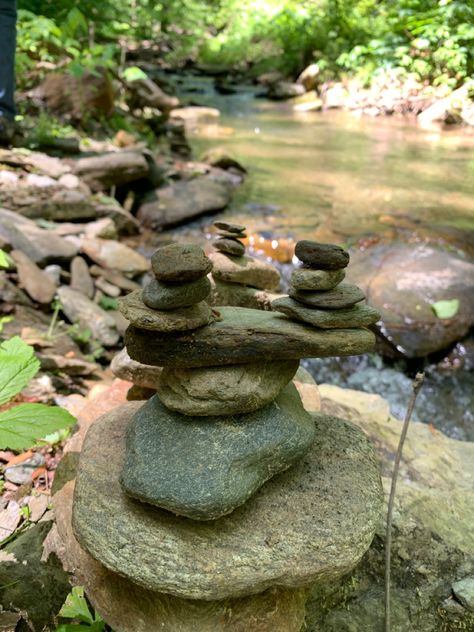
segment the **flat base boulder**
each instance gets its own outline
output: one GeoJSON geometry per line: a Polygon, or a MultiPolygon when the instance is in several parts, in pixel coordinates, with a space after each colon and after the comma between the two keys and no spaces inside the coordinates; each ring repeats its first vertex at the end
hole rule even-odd
{"type": "Polygon", "coordinates": [[[132,418],[143,404],[133,402],[121,406],[98,420],[91,426],[84,444],[76,484],[73,518],[74,532],[80,543],[94,558],[116,573],[149,590],[163,592],[185,599],[217,600],[259,593],[276,586],[292,588],[317,582],[332,581],[350,571],[368,548],[382,514],[382,502],[380,477],[373,449],[363,432],[348,422],[331,416],[313,414],[316,431],[315,440],[305,458],[287,471],[274,477],[246,503],[227,516],[211,522],[201,522],[187,519],[129,498],[122,490],[119,481],[125,458],[125,435],[132,418]]]}
{"type": "Polygon", "coordinates": [[[161,399],[167,408],[188,415],[206,416],[213,415],[229,415],[247,413],[258,410],[271,403],[296,373],[299,365],[299,360],[280,362],[276,361],[218,367],[188,368],[181,368],[168,367],[163,370],[156,388],[161,399]]]}

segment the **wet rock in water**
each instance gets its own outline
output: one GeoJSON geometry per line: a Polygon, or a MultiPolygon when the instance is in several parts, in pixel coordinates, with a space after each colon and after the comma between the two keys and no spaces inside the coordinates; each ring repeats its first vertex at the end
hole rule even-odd
{"type": "Polygon", "coordinates": [[[228,514],[248,500],[263,483],[301,458],[309,449],[314,438],[314,421],[304,409],[295,387],[291,385],[286,387],[271,404],[244,417],[224,416],[200,418],[184,417],[167,409],[156,395],[135,415],[127,431],[127,453],[120,481],[128,495],[150,504],[196,520],[214,520],[228,514]]]}
{"type": "Polygon", "coordinates": [[[315,89],[317,85],[318,81],[318,77],[320,74],[320,68],[318,64],[314,63],[308,66],[301,72],[296,81],[298,83],[303,85],[306,91],[311,91],[315,89]]]}
{"type": "Polygon", "coordinates": [[[179,223],[206,213],[219,211],[226,207],[231,198],[230,188],[224,184],[214,181],[207,177],[201,176],[188,181],[181,181],[155,190],[144,195],[137,213],[138,219],[146,226],[154,229],[179,223]]]}
{"type": "MultiPolygon", "coordinates": [[[[382,513],[382,500],[378,467],[373,450],[363,432],[348,422],[331,416],[311,415],[315,426],[315,439],[307,456],[284,473],[272,478],[261,491],[231,514],[213,522],[200,522],[176,516],[169,512],[157,509],[151,512],[145,503],[133,502],[123,493],[118,480],[124,461],[125,435],[132,416],[142,409],[139,403],[126,404],[104,416],[91,426],[83,447],[76,486],[73,525],[75,534],[82,546],[104,565],[143,587],[189,599],[217,600],[257,593],[275,585],[290,587],[335,581],[355,566],[369,546],[382,513]],[[229,551],[237,552],[239,563],[229,551]]],[[[192,444],[193,435],[186,422],[186,441],[192,444]]],[[[194,470],[186,485],[196,476],[194,470]]],[[[244,475],[239,467],[235,474],[244,475]]],[[[158,462],[154,457],[149,466],[158,462]]]]}
{"type": "Polygon", "coordinates": [[[142,293],[142,300],[148,307],[158,310],[171,310],[194,305],[205,299],[209,294],[211,289],[211,285],[207,275],[196,280],[181,284],[166,284],[154,279],[147,284],[142,293]]]}
{"type": "Polygon", "coordinates": [[[305,89],[304,86],[298,83],[294,83],[287,81],[278,81],[278,82],[271,84],[268,91],[267,97],[271,99],[279,100],[283,100],[299,96],[305,93],[305,89]]]}
{"type": "Polygon", "coordinates": [[[355,305],[347,309],[325,310],[305,307],[299,302],[287,297],[277,299],[272,302],[272,309],[283,313],[292,319],[304,322],[320,328],[338,328],[365,327],[376,322],[380,319],[380,313],[375,309],[367,305],[355,305]]]}
{"type": "Polygon", "coordinates": [[[111,152],[106,154],[81,158],[76,162],[74,168],[75,174],[81,178],[94,191],[98,191],[108,189],[112,186],[117,185],[122,185],[144,177],[148,175],[149,169],[148,163],[142,154],[137,152],[125,151],[111,152]]]}
{"type": "MultiPolygon", "coordinates": [[[[207,327],[203,327],[190,332],[176,332],[173,337],[155,330],[153,333],[143,330],[151,327],[149,323],[140,324],[140,318],[135,318],[135,327],[129,327],[126,333],[125,341],[130,357],[140,362],[162,366],[196,367],[258,362],[264,357],[266,361],[315,357],[355,355],[372,351],[375,344],[375,337],[373,333],[365,329],[318,330],[289,320],[279,313],[236,307],[220,307],[218,311],[218,319],[207,327]]],[[[149,310],[151,321],[156,312],[149,310]]],[[[130,295],[120,302],[129,300],[130,295]]]]}
{"type": "Polygon", "coordinates": [[[62,306],[62,310],[70,321],[72,323],[78,322],[81,327],[85,329],[90,329],[93,337],[98,340],[105,346],[113,346],[118,342],[119,336],[114,319],[105,311],[81,293],[69,287],[63,286],[58,289],[58,295],[62,306]]]}
{"type": "Polygon", "coordinates": [[[311,268],[323,270],[337,270],[347,267],[350,257],[347,251],[337,245],[320,243],[306,240],[300,240],[295,247],[295,254],[298,259],[311,268]]]}
{"type": "Polygon", "coordinates": [[[273,290],[278,288],[280,281],[280,276],[278,270],[272,265],[249,256],[245,255],[238,257],[231,257],[221,253],[211,253],[209,256],[213,264],[212,275],[216,280],[225,282],[242,284],[261,289],[266,289],[273,290]]]}
{"type": "Polygon", "coordinates": [[[276,361],[269,363],[264,362],[226,367],[215,367],[191,369],[168,367],[163,370],[156,388],[162,402],[168,408],[186,415],[202,416],[223,415],[232,415],[256,411],[271,403],[294,376],[299,366],[298,360],[280,362],[276,361]]]}
{"type": "Polygon", "coordinates": [[[153,331],[155,337],[158,332],[165,333],[189,330],[194,330],[208,324],[213,319],[211,309],[207,303],[203,301],[190,307],[185,307],[171,311],[160,311],[152,309],[145,305],[141,299],[142,291],[138,290],[120,299],[119,300],[119,309],[132,326],[142,329],[153,331]]]}
{"type": "Polygon", "coordinates": [[[167,283],[178,283],[194,281],[208,274],[212,268],[212,263],[201,248],[194,244],[186,244],[174,243],[163,247],[157,250],[152,257],[151,262],[154,275],[160,281],[167,283]]]}
{"type": "Polygon", "coordinates": [[[320,292],[297,290],[290,288],[289,292],[289,296],[296,301],[312,307],[317,307],[325,309],[343,309],[348,308],[365,299],[365,294],[358,286],[348,283],[342,282],[335,288],[331,290],[320,292]]]}
{"type": "Polygon", "coordinates": [[[85,295],[87,298],[92,299],[95,291],[94,282],[89,272],[88,266],[86,262],[83,258],[78,256],[74,258],[71,264],[71,278],[70,287],[75,290],[85,295]]]}
{"type": "Polygon", "coordinates": [[[170,114],[170,119],[181,119],[186,122],[197,123],[202,123],[208,121],[213,122],[220,117],[220,111],[216,108],[201,106],[187,106],[189,107],[174,108],[170,114]]]}
{"type": "Polygon", "coordinates": [[[133,383],[134,384],[145,388],[156,389],[158,381],[162,371],[161,367],[143,364],[131,359],[125,347],[113,357],[111,364],[111,369],[114,375],[119,378],[133,383]]]}
{"type": "Polygon", "coordinates": [[[298,290],[310,290],[314,291],[331,290],[344,280],[345,276],[345,269],[333,270],[318,270],[302,267],[293,271],[291,277],[291,285],[298,290]]]}
{"type": "Polygon", "coordinates": [[[133,276],[148,271],[150,267],[148,261],[145,257],[126,245],[115,241],[100,239],[91,239],[85,238],[81,240],[81,249],[88,257],[101,266],[125,273],[133,276]]]}
{"type": "Polygon", "coordinates": [[[44,456],[39,453],[34,453],[29,459],[6,468],[4,474],[6,480],[15,484],[20,485],[31,483],[33,474],[37,468],[43,466],[45,462],[44,456]]]}
{"type": "Polygon", "coordinates": [[[230,233],[236,235],[240,235],[245,233],[246,227],[242,225],[240,225],[223,221],[217,221],[212,224],[220,231],[225,231],[225,233],[230,233]]]}
{"type": "Polygon", "coordinates": [[[365,289],[370,288],[369,303],[381,313],[384,335],[408,357],[421,357],[446,348],[451,344],[465,336],[474,322],[474,265],[457,257],[450,252],[423,245],[414,246],[398,243],[378,245],[353,255],[353,262],[348,271],[348,278],[365,289]],[[458,300],[457,309],[450,318],[439,318],[432,306],[439,301],[449,301],[458,300]]]}
{"type": "Polygon", "coordinates": [[[240,241],[236,239],[225,238],[221,238],[216,240],[213,244],[214,248],[221,252],[234,256],[243,256],[245,253],[245,246],[240,241]]]}
{"type": "Polygon", "coordinates": [[[69,261],[77,254],[78,248],[68,241],[54,234],[50,231],[39,228],[34,222],[12,211],[0,207],[0,237],[12,248],[20,251],[27,255],[33,262],[40,266],[50,263],[65,263],[69,261]]]}
{"type": "Polygon", "coordinates": [[[56,285],[45,272],[40,269],[27,255],[22,252],[14,249],[10,254],[16,265],[20,289],[23,288],[30,297],[35,301],[42,304],[50,304],[53,299],[56,292],[56,285]]]}
{"type": "MultiPolygon", "coordinates": [[[[243,173],[247,172],[245,168],[223,148],[217,147],[206,151],[201,157],[201,161],[208,163],[212,166],[224,169],[236,169],[243,173]]],[[[224,221],[219,223],[225,223],[224,221]]]]}

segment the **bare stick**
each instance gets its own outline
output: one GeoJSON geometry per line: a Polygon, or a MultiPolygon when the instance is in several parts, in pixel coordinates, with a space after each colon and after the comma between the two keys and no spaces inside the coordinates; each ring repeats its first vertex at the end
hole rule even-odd
{"type": "Polygon", "coordinates": [[[390,587],[391,553],[392,529],[392,519],[398,473],[404,445],[409,424],[417,396],[422,386],[425,375],[423,372],[416,374],[413,384],[413,390],[406,413],[400,437],[396,455],[392,477],[391,487],[388,506],[385,545],[385,632],[390,632],[390,587]]]}

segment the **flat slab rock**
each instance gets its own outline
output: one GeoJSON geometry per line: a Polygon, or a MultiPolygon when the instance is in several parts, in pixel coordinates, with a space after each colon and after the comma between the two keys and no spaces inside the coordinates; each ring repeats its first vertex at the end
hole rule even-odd
{"type": "Polygon", "coordinates": [[[365,294],[358,286],[349,283],[343,282],[331,290],[325,291],[308,291],[298,290],[290,287],[289,296],[293,299],[305,305],[327,309],[343,309],[348,308],[365,299],[365,294]]]}
{"type": "Polygon", "coordinates": [[[364,327],[377,322],[380,318],[380,313],[375,309],[367,305],[355,305],[349,308],[333,310],[326,310],[308,307],[288,297],[275,299],[272,303],[272,309],[279,312],[286,314],[289,318],[308,323],[316,327],[327,329],[332,329],[352,327],[364,327]]]}
{"type": "Polygon", "coordinates": [[[141,407],[142,403],[132,402],[114,410],[91,425],[82,450],[74,500],[73,527],[80,544],[95,558],[111,570],[146,588],[189,599],[215,600],[254,594],[273,586],[296,587],[309,584],[316,579],[322,582],[332,581],[351,570],[369,547],[383,511],[381,484],[377,461],[372,447],[362,430],[339,418],[319,414],[313,415],[317,436],[307,456],[288,471],[274,477],[247,502],[229,515],[212,522],[193,521],[130,499],[123,491],[119,482],[125,456],[125,436],[132,417],[141,407]]]}
{"type": "Polygon", "coordinates": [[[187,367],[210,366],[256,362],[266,360],[355,355],[372,351],[375,344],[375,335],[367,329],[344,329],[320,331],[310,326],[291,321],[281,314],[237,307],[219,307],[220,320],[190,332],[176,332],[172,335],[159,332],[150,333],[137,327],[145,326],[135,319],[136,327],[128,327],[125,337],[125,344],[131,358],[145,364],[164,366],[170,365],[187,367]]]}
{"type": "Polygon", "coordinates": [[[256,412],[238,416],[200,417],[183,416],[167,409],[157,395],[153,396],[133,418],[127,430],[127,454],[121,478],[122,486],[127,494],[142,501],[195,520],[214,520],[228,514],[248,500],[271,476],[287,469],[308,451],[314,438],[315,428],[311,417],[304,409],[295,385],[287,385],[274,402],[256,412]]]}

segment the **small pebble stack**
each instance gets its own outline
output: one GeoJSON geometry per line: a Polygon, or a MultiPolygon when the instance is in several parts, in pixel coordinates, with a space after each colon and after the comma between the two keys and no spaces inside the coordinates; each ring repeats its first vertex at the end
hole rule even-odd
{"type": "Polygon", "coordinates": [[[218,229],[219,238],[213,244],[215,249],[225,254],[233,256],[243,256],[245,253],[245,245],[239,240],[247,236],[245,233],[246,228],[240,225],[223,222],[214,222],[214,226],[218,229]]]}
{"type": "Polygon", "coordinates": [[[373,307],[358,304],[366,298],[361,289],[355,285],[344,282],[346,268],[349,262],[349,253],[339,246],[304,240],[296,243],[295,254],[304,266],[293,271],[289,296],[277,299],[272,302],[272,308],[283,313],[293,320],[304,322],[318,328],[329,329],[364,327],[374,323],[380,318],[380,314],[373,307]]]}

